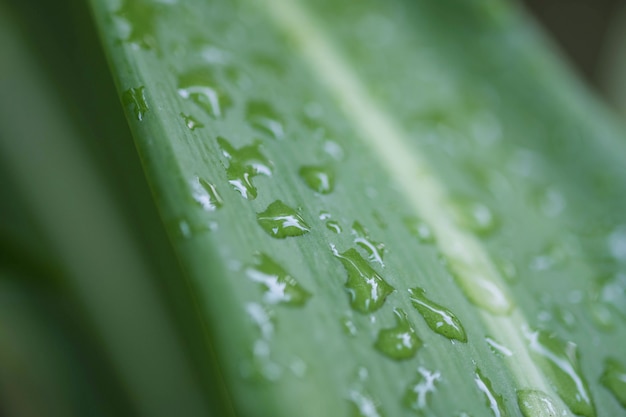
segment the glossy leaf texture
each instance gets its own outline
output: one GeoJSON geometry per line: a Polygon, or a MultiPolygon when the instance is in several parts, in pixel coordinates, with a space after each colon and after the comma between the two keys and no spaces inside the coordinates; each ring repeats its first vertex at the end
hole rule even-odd
{"type": "Polygon", "coordinates": [[[534,416],[550,415],[615,416],[625,413],[617,379],[625,363],[626,307],[626,136],[622,127],[568,71],[518,6],[500,1],[319,1],[275,0],[204,1],[92,0],[94,12],[143,165],[167,231],[203,314],[207,336],[216,352],[232,415],[245,416],[534,416]]]}

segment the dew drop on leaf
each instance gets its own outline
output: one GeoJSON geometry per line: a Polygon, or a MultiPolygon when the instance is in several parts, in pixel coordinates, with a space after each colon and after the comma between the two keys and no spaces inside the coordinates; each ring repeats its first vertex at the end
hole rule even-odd
{"type": "Polygon", "coordinates": [[[373,262],[377,262],[382,266],[384,266],[383,257],[385,250],[384,244],[373,240],[369,235],[369,232],[360,223],[355,221],[352,226],[352,233],[354,237],[354,242],[368,253],[368,259],[373,262]]]}
{"type": "Polygon", "coordinates": [[[337,234],[340,234],[342,231],[342,229],[340,225],[337,221],[331,220],[330,220],[326,222],[326,228],[337,234]]]}
{"type": "Polygon", "coordinates": [[[264,290],[264,301],[270,304],[275,304],[279,303],[291,306],[303,306],[312,295],[305,289],[285,270],[282,267],[266,254],[261,253],[256,256],[256,261],[254,265],[247,267],[245,272],[249,279],[260,284],[264,290]]]}
{"type": "Polygon", "coordinates": [[[504,406],[504,402],[502,396],[496,393],[493,388],[490,380],[482,374],[482,373],[477,367],[475,370],[475,376],[474,380],[478,388],[483,394],[486,400],[486,404],[491,410],[494,417],[508,417],[508,414],[504,406]]]}
{"type": "Polygon", "coordinates": [[[499,275],[492,264],[487,260],[474,257],[473,252],[467,250],[465,245],[460,241],[454,242],[447,242],[448,246],[448,252],[446,260],[449,266],[451,274],[469,301],[475,305],[493,314],[500,315],[510,314],[514,306],[513,300],[509,296],[505,287],[497,280],[490,277],[499,275]]]}
{"type": "Polygon", "coordinates": [[[271,236],[280,239],[304,235],[310,231],[310,226],[304,220],[296,210],[288,206],[278,199],[268,206],[266,210],[257,214],[257,220],[260,226],[271,236]]]}
{"type": "Polygon", "coordinates": [[[374,346],[377,350],[386,356],[396,360],[405,360],[414,357],[417,351],[421,347],[422,343],[411,325],[405,312],[398,308],[393,310],[396,317],[396,326],[380,330],[374,346]]]}
{"type": "Polygon", "coordinates": [[[341,326],[345,334],[351,336],[356,336],[357,333],[357,329],[353,321],[350,317],[343,317],[341,321],[341,326]]]}
{"type": "Polygon", "coordinates": [[[425,291],[421,288],[417,287],[408,290],[412,305],[417,309],[424,319],[429,327],[435,332],[442,335],[451,340],[455,339],[463,342],[467,342],[467,337],[463,326],[458,318],[448,309],[432,301],[425,296],[425,291]]]}
{"type": "Polygon", "coordinates": [[[417,379],[407,387],[402,402],[405,407],[416,412],[420,413],[428,407],[429,398],[436,392],[436,383],[441,379],[441,375],[439,371],[431,371],[423,367],[419,367],[417,379]]]}
{"type": "Polygon", "coordinates": [[[232,100],[225,90],[223,90],[215,80],[212,70],[208,67],[193,70],[180,76],[178,80],[178,94],[184,99],[190,100],[211,117],[222,117],[226,109],[232,105],[232,100]]]}
{"type": "Polygon", "coordinates": [[[143,86],[134,88],[130,88],[124,91],[122,95],[122,101],[124,105],[132,107],[132,110],[136,119],[142,121],[145,115],[149,110],[145,95],[145,87],[143,86]]]}
{"type": "Polygon", "coordinates": [[[298,173],[308,187],[321,194],[329,194],[334,190],[335,182],[335,177],[334,170],[328,166],[302,166],[298,173]]]}
{"type": "Polygon", "coordinates": [[[513,352],[508,348],[504,345],[494,339],[494,338],[488,336],[484,338],[491,351],[500,356],[505,357],[509,357],[513,355],[513,352]]]}
{"type": "Polygon", "coordinates": [[[350,415],[352,417],[381,417],[385,416],[381,412],[378,406],[370,396],[362,393],[356,390],[351,390],[349,394],[349,399],[352,405],[350,415]]]}
{"type": "Polygon", "coordinates": [[[125,41],[136,45],[143,49],[152,50],[157,48],[157,44],[155,36],[156,16],[157,18],[158,9],[161,5],[153,1],[139,0],[124,0],[119,10],[115,12],[115,15],[126,20],[130,28],[130,32],[125,41]]]}
{"type": "Polygon", "coordinates": [[[241,373],[244,378],[248,379],[264,381],[275,381],[280,377],[282,370],[280,366],[271,359],[271,349],[270,345],[274,332],[274,324],[272,321],[272,313],[259,303],[248,303],[246,306],[246,312],[254,324],[259,329],[260,336],[254,343],[251,350],[252,357],[251,361],[243,364],[240,368],[241,373]]]}
{"type": "Polygon", "coordinates": [[[354,248],[349,249],[341,254],[331,245],[334,256],[340,260],[346,270],[348,277],[345,286],[350,298],[350,304],[353,309],[364,314],[370,313],[379,309],[384,304],[385,298],[394,291],[394,288],[383,279],[354,248]]]}
{"type": "Polygon", "coordinates": [[[494,261],[495,265],[500,273],[509,283],[513,283],[517,282],[518,278],[518,274],[517,269],[514,263],[508,259],[504,258],[495,258],[494,261]]]}
{"type": "Polygon", "coordinates": [[[432,243],[435,239],[433,233],[431,229],[426,223],[419,219],[414,217],[409,217],[404,219],[404,223],[409,232],[423,243],[432,243]]]}
{"type": "Polygon", "coordinates": [[[581,371],[577,354],[576,345],[571,342],[564,342],[555,336],[544,331],[525,331],[525,336],[528,340],[531,353],[549,377],[558,394],[573,413],[587,417],[596,417],[595,409],[589,389],[581,371]]]}
{"type": "Polygon", "coordinates": [[[345,157],[345,153],[342,147],[336,142],[328,140],[324,142],[323,147],[324,152],[334,159],[338,161],[342,161],[345,157]]]}
{"type": "Polygon", "coordinates": [[[326,220],[331,218],[331,214],[325,211],[321,211],[318,218],[321,220],[326,220]]]}
{"type": "Polygon", "coordinates": [[[214,184],[211,183],[200,177],[195,177],[191,184],[193,189],[193,199],[206,211],[214,211],[223,206],[223,201],[214,184]]]}
{"type": "Polygon", "coordinates": [[[192,131],[196,130],[195,129],[204,127],[204,125],[191,115],[187,115],[183,113],[180,113],[180,116],[183,118],[184,122],[188,129],[192,131]]]}
{"type": "Polygon", "coordinates": [[[281,139],[284,135],[284,130],[283,123],[272,105],[264,101],[248,101],[246,108],[246,119],[251,126],[257,130],[268,135],[275,139],[281,139]]]}
{"type": "Polygon", "coordinates": [[[223,137],[218,137],[217,141],[221,149],[223,154],[229,161],[229,165],[226,171],[229,183],[246,199],[252,200],[257,197],[257,189],[252,183],[252,179],[259,175],[272,176],[273,166],[269,159],[261,152],[260,148],[261,144],[258,142],[236,149],[223,137]]]}
{"type": "Polygon", "coordinates": [[[463,202],[459,204],[459,219],[461,224],[477,234],[485,236],[491,234],[498,226],[498,222],[492,210],[484,204],[476,202],[463,202]]]}
{"type": "Polygon", "coordinates": [[[517,400],[518,406],[524,417],[557,417],[566,415],[566,410],[564,410],[560,407],[546,394],[537,390],[517,390],[517,400]]]}
{"type": "Polygon", "coordinates": [[[600,379],[601,384],[609,390],[622,407],[626,408],[626,366],[613,358],[608,358],[605,362],[604,371],[600,379]]]}

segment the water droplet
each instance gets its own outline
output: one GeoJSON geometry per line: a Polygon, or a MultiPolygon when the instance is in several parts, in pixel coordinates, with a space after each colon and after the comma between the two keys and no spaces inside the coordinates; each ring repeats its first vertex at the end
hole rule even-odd
{"type": "Polygon", "coordinates": [[[570,310],[565,307],[556,305],[554,308],[553,314],[556,319],[567,328],[571,330],[575,328],[577,321],[575,316],[570,310]]]}
{"type": "Polygon", "coordinates": [[[378,407],[372,398],[359,392],[355,390],[351,390],[349,394],[349,399],[352,405],[352,409],[350,413],[351,417],[382,417],[383,415],[380,411],[378,407]]]}
{"type": "Polygon", "coordinates": [[[431,229],[426,223],[417,218],[414,217],[404,218],[404,223],[410,233],[417,238],[423,243],[432,243],[435,239],[431,229]]]}
{"type": "Polygon", "coordinates": [[[248,303],[246,306],[246,311],[248,315],[259,330],[261,337],[255,341],[252,347],[252,359],[251,363],[246,363],[241,366],[240,370],[243,376],[248,379],[254,379],[270,381],[275,381],[280,377],[282,370],[280,366],[271,360],[271,353],[270,342],[274,332],[274,325],[272,321],[272,313],[258,303],[248,303]]]}
{"type": "Polygon", "coordinates": [[[292,208],[286,205],[281,200],[276,200],[268,206],[266,210],[257,214],[257,220],[259,224],[270,236],[281,239],[288,237],[292,237],[304,235],[310,231],[310,227],[298,213],[292,208]]]}
{"type": "Polygon", "coordinates": [[[459,217],[460,223],[474,232],[480,235],[487,235],[495,231],[498,225],[496,218],[492,211],[485,204],[474,202],[459,202],[459,217]]]}
{"type": "Polygon", "coordinates": [[[340,161],[344,159],[345,155],[344,151],[341,146],[337,143],[330,140],[324,141],[323,148],[324,152],[330,156],[335,160],[340,161]]]}
{"type": "Polygon", "coordinates": [[[199,177],[195,177],[191,184],[193,189],[193,198],[205,211],[214,211],[223,205],[223,201],[216,188],[215,185],[199,177]]]}
{"type": "Polygon", "coordinates": [[[430,371],[422,367],[418,367],[418,379],[408,387],[403,398],[403,405],[411,410],[420,412],[428,407],[429,395],[436,392],[436,388],[435,383],[440,380],[441,376],[439,371],[430,371]]]}
{"type": "Polygon", "coordinates": [[[561,242],[556,242],[548,245],[537,255],[531,259],[529,266],[530,269],[536,271],[544,271],[553,268],[567,259],[568,255],[568,248],[561,242]]]}
{"type": "Polygon", "coordinates": [[[374,347],[383,354],[395,360],[403,360],[412,358],[422,344],[415,331],[411,325],[405,312],[398,308],[393,310],[396,317],[396,326],[380,330],[376,341],[374,347]]]}
{"type": "Polygon", "coordinates": [[[481,308],[495,315],[503,315],[510,314],[514,306],[512,299],[508,296],[506,288],[499,281],[492,278],[499,276],[494,266],[487,259],[475,256],[476,251],[467,248],[471,241],[456,240],[458,241],[447,242],[447,259],[451,274],[469,301],[481,308]]]}
{"type": "Polygon", "coordinates": [[[299,175],[310,188],[319,193],[324,194],[328,194],[333,191],[335,184],[335,175],[333,169],[327,166],[302,166],[299,171],[299,175]]]}
{"type": "Polygon", "coordinates": [[[626,273],[619,272],[611,276],[598,281],[598,288],[594,290],[594,298],[597,302],[602,303],[608,307],[614,315],[626,317],[626,273]]]}
{"type": "Polygon", "coordinates": [[[183,113],[180,113],[180,115],[183,119],[185,123],[186,126],[192,131],[198,128],[201,128],[205,126],[194,117],[190,115],[187,115],[183,113]]]}
{"type": "Polygon", "coordinates": [[[609,305],[606,304],[600,301],[596,296],[592,295],[589,299],[587,303],[587,309],[590,314],[593,321],[596,326],[600,329],[604,331],[609,331],[614,330],[616,324],[614,320],[614,314],[609,305]]]}
{"type": "Polygon", "coordinates": [[[374,219],[379,228],[383,229],[387,229],[388,225],[383,216],[378,211],[374,210],[373,212],[372,210],[372,216],[374,219]]]}
{"type": "Polygon", "coordinates": [[[502,258],[495,258],[494,261],[496,267],[503,277],[510,283],[516,283],[518,276],[517,269],[514,263],[508,259],[502,258]]]}
{"type": "Polygon", "coordinates": [[[417,287],[408,290],[412,304],[419,312],[423,317],[427,324],[433,331],[442,335],[450,339],[455,339],[463,342],[467,342],[467,337],[464,329],[459,319],[448,309],[430,300],[425,295],[425,291],[421,288],[417,287]]]}
{"type": "Polygon", "coordinates": [[[337,221],[330,220],[326,222],[326,227],[333,232],[337,234],[340,234],[342,231],[342,229],[340,225],[337,221]]]}
{"type": "Polygon", "coordinates": [[[190,225],[189,224],[186,220],[181,220],[178,224],[178,230],[182,238],[190,238],[192,234],[190,225]]]}
{"type": "Polygon", "coordinates": [[[373,240],[369,235],[369,232],[360,223],[355,221],[352,226],[352,233],[355,237],[354,242],[368,253],[368,259],[373,262],[377,262],[382,266],[384,266],[383,259],[385,248],[384,244],[373,240]]]}
{"type": "Polygon", "coordinates": [[[179,77],[178,82],[178,93],[182,98],[190,100],[202,109],[208,115],[214,117],[220,117],[224,115],[224,111],[233,104],[229,95],[221,88],[215,80],[211,68],[200,68],[184,74],[179,77]]]}
{"type": "Polygon", "coordinates": [[[321,211],[319,214],[319,219],[322,220],[326,220],[331,218],[331,214],[325,211],[321,211]]]}
{"type": "Polygon", "coordinates": [[[290,369],[294,375],[300,378],[304,377],[306,374],[307,369],[307,365],[302,359],[298,358],[296,358],[289,366],[290,369]]]}
{"type": "Polygon", "coordinates": [[[312,295],[306,290],[285,270],[267,255],[261,253],[256,256],[256,263],[246,269],[246,274],[252,281],[260,283],[265,290],[264,299],[267,303],[273,304],[280,303],[292,306],[303,306],[312,295]]]}
{"type": "Polygon", "coordinates": [[[393,292],[394,288],[383,279],[361,256],[355,249],[351,248],[341,254],[331,245],[334,256],[340,260],[346,270],[348,277],[345,286],[350,296],[350,303],[352,308],[361,313],[370,313],[379,309],[383,304],[387,296],[393,292]]]}
{"type": "Polygon", "coordinates": [[[349,335],[350,336],[356,336],[357,332],[357,329],[354,323],[350,317],[344,317],[341,322],[342,328],[345,334],[349,335]]]}
{"type": "Polygon", "coordinates": [[[567,415],[566,410],[564,410],[560,407],[546,394],[540,391],[534,390],[517,390],[517,399],[518,405],[524,417],[554,417],[567,415]]]}
{"type": "Polygon", "coordinates": [[[509,357],[513,355],[513,352],[505,346],[500,343],[499,343],[494,339],[488,336],[484,338],[486,342],[492,351],[493,352],[501,356],[505,356],[509,357]]]}
{"type": "Polygon", "coordinates": [[[236,149],[230,145],[226,139],[218,136],[217,140],[223,154],[230,162],[227,171],[228,182],[245,198],[252,200],[257,197],[257,189],[252,183],[252,179],[258,175],[262,175],[271,176],[273,167],[271,162],[264,156],[260,149],[261,144],[258,142],[236,149]]]}
{"type": "Polygon", "coordinates": [[[613,358],[608,358],[605,362],[605,368],[600,380],[601,384],[609,390],[620,404],[626,409],[626,367],[615,359],[613,358]]]}
{"type": "Polygon", "coordinates": [[[144,85],[139,87],[126,89],[122,96],[122,101],[125,106],[129,106],[133,107],[133,112],[137,120],[142,121],[145,115],[149,110],[145,95],[145,89],[144,85]]]}
{"type": "Polygon", "coordinates": [[[502,396],[497,394],[493,389],[491,382],[488,378],[484,376],[477,367],[475,370],[475,378],[474,380],[479,389],[484,395],[486,400],[486,404],[491,410],[494,416],[495,417],[507,417],[508,415],[504,406],[504,402],[502,396]]]}
{"type": "Polygon", "coordinates": [[[558,394],[574,413],[587,417],[595,417],[595,408],[586,382],[581,372],[575,344],[571,342],[564,342],[554,336],[542,331],[525,331],[525,335],[529,342],[529,346],[535,357],[541,361],[541,365],[548,370],[546,374],[551,377],[552,383],[555,387],[558,394]]]}
{"type": "Polygon", "coordinates": [[[157,43],[155,36],[155,22],[158,10],[159,4],[151,1],[131,0],[124,0],[119,10],[114,14],[126,20],[131,29],[125,41],[139,46],[140,48],[148,50],[156,49],[157,43]]]}
{"type": "Polygon", "coordinates": [[[545,216],[550,217],[556,217],[561,214],[566,207],[567,204],[565,198],[562,193],[555,189],[549,188],[539,197],[538,205],[541,211],[545,216]]]}
{"type": "Polygon", "coordinates": [[[269,103],[262,101],[251,101],[247,103],[246,112],[246,120],[256,129],[267,134],[276,139],[281,139],[284,135],[284,131],[283,124],[274,108],[269,103]]]}

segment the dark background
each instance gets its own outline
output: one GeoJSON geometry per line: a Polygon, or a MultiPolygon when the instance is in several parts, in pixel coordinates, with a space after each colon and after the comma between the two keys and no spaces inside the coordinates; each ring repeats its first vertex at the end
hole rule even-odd
{"type": "Polygon", "coordinates": [[[594,87],[598,90],[603,90],[607,88],[604,78],[613,52],[611,38],[618,23],[619,12],[626,10],[626,0],[522,0],[526,7],[535,17],[578,70],[581,75],[594,87]]]}

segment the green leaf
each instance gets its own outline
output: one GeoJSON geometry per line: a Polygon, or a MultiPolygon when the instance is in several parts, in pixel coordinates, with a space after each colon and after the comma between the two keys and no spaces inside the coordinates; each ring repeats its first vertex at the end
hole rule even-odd
{"type": "MultiPolygon", "coordinates": [[[[212,376],[227,389],[214,400],[225,415],[282,416],[523,415],[527,417],[550,415],[613,416],[624,412],[619,380],[624,363],[621,347],[626,340],[626,233],[623,209],[626,198],[625,130],[553,56],[544,39],[515,5],[492,0],[470,2],[437,0],[378,2],[271,0],[207,1],[92,0],[94,13],[145,172],[164,225],[191,291],[176,297],[199,306],[202,323],[193,328],[196,338],[208,337],[207,356],[215,354],[220,368],[212,376]]],[[[143,413],[159,413],[148,394],[160,391],[138,384],[133,386],[143,413]]],[[[128,369],[123,381],[146,375],[145,368],[128,369]]],[[[184,397],[176,377],[170,407],[184,397]]],[[[195,396],[190,412],[202,415],[204,403],[195,396]]],[[[184,387],[203,384],[181,372],[184,387]]],[[[191,360],[204,370],[211,367],[195,356],[191,360]]],[[[186,367],[173,361],[172,376],[186,367]]],[[[163,340],[175,338],[164,330],[163,340]]]]}

